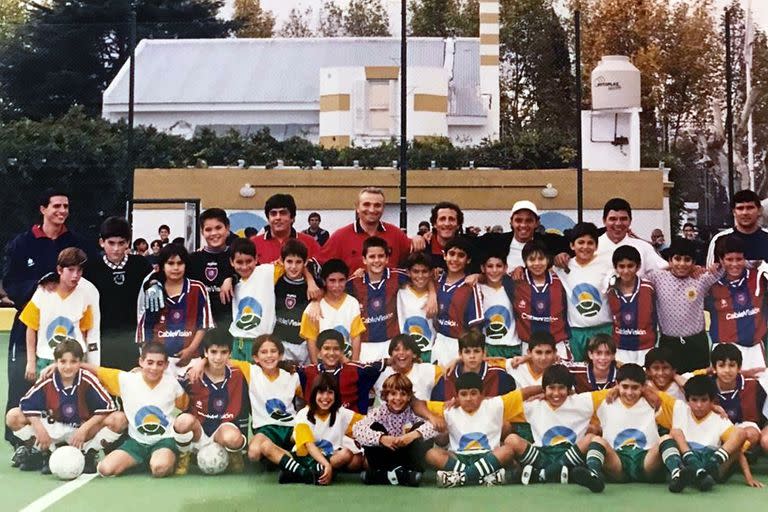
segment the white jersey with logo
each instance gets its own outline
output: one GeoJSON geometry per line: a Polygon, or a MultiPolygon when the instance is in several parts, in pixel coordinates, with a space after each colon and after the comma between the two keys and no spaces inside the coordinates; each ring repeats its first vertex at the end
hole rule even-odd
{"type": "Polygon", "coordinates": [[[504,287],[500,286],[496,288],[482,283],[479,288],[482,295],[483,315],[485,319],[485,323],[484,332],[486,336],[486,344],[491,345],[518,346],[521,342],[516,331],[512,305],[504,287]]]}
{"type": "Polygon", "coordinates": [[[729,419],[721,417],[712,411],[703,420],[697,420],[688,406],[685,402],[679,400],[675,402],[672,419],[672,428],[681,430],[685,438],[691,449],[696,450],[704,448],[715,450],[719,448],[724,440],[728,437],[730,430],[734,428],[733,424],[729,419]]]}
{"type": "Polygon", "coordinates": [[[405,286],[398,291],[397,302],[397,310],[400,332],[404,334],[409,334],[420,348],[422,352],[432,350],[436,332],[432,320],[426,317],[425,308],[428,298],[428,291],[418,295],[410,286],[405,286]]]}
{"type": "MultiPolygon", "coordinates": [[[[309,411],[309,407],[305,407],[297,413],[295,421],[296,425],[303,424],[308,426],[312,433],[315,444],[323,453],[327,457],[344,446],[344,439],[355,414],[349,409],[342,407],[337,411],[334,424],[330,426],[330,414],[324,418],[316,415],[314,419],[314,423],[310,422],[307,416],[309,411]]],[[[294,446],[294,452],[296,452],[298,447],[294,446]]]]}
{"type": "Polygon", "coordinates": [[[296,373],[292,374],[280,369],[278,377],[274,380],[270,380],[264,373],[260,366],[251,363],[249,373],[249,395],[251,406],[252,428],[257,428],[267,425],[294,426],[296,412],[293,402],[300,384],[299,377],[296,373]]]}
{"type": "Polygon", "coordinates": [[[535,446],[551,446],[566,442],[574,444],[585,435],[587,428],[594,413],[594,401],[592,393],[582,393],[569,396],[559,408],[553,409],[546,400],[533,400],[523,404],[526,421],[530,424],[535,446]]]}
{"type": "Polygon", "coordinates": [[[123,408],[129,423],[128,433],[131,438],[138,442],[151,445],[165,438],[170,438],[174,436],[173,425],[176,415],[176,400],[184,394],[184,390],[174,376],[164,373],[160,381],[153,388],[148,385],[140,372],[119,372],[118,377],[120,395],[123,403],[123,408]]]}
{"type": "Polygon", "coordinates": [[[667,389],[663,390],[659,390],[669,395],[677,400],[685,401],[685,395],[683,390],[681,386],[675,382],[673,380],[669,385],[667,389]]]}
{"type": "Polygon", "coordinates": [[[570,260],[568,274],[562,269],[555,267],[556,272],[566,290],[568,301],[568,322],[570,326],[578,328],[591,327],[612,322],[612,317],[606,293],[608,275],[614,269],[603,266],[596,257],[589,263],[583,266],[576,262],[575,258],[570,260]]]}
{"type": "Polygon", "coordinates": [[[530,386],[541,385],[542,377],[543,373],[537,374],[534,372],[529,362],[521,364],[516,368],[513,368],[511,364],[511,359],[507,359],[506,364],[506,371],[514,378],[517,389],[530,386]]]}
{"type": "MultiPolygon", "coordinates": [[[[406,375],[411,382],[413,387],[414,397],[417,399],[426,401],[430,399],[432,391],[437,380],[442,373],[442,371],[439,366],[428,363],[414,363],[412,368],[406,375]]],[[[375,392],[379,398],[385,380],[391,375],[395,373],[391,366],[387,366],[379,377],[374,385],[375,392]]]]}
{"type": "Polygon", "coordinates": [[[668,264],[656,251],[651,244],[643,240],[629,236],[617,243],[612,242],[605,232],[598,240],[597,257],[598,263],[610,273],[613,269],[612,257],[615,250],[618,246],[628,245],[637,249],[641,256],[641,262],[637,276],[643,279],[649,270],[660,270],[668,268],[668,264]]]}
{"type": "Polygon", "coordinates": [[[272,333],[275,325],[275,300],[274,287],[275,265],[269,264],[263,264],[256,267],[251,275],[246,279],[242,279],[235,285],[232,303],[232,322],[229,328],[229,332],[233,337],[246,338],[255,338],[260,335],[272,333]]]}
{"type": "Polygon", "coordinates": [[[461,453],[493,450],[500,445],[501,432],[504,421],[504,403],[501,396],[487,398],[483,400],[478,410],[471,414],[458,407],[444,410],[443,414],[448,428],[451,452],[461,453]]]}
{"type": "Polygon", "coordinates": [[[617,399],[611,403],[604,401],[598,408],[596,414],[602,427],[602,437],[616,450],[625,447],[634,446],[643,450],[648,450],[660,441],[656,417],[656,411],[642,398],[630,408],[617,399]]]}

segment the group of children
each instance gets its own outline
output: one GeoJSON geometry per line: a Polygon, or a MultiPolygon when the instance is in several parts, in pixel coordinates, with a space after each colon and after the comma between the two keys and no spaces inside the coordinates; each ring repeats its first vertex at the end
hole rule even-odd
{"type": "MultiPolygon", "coordinates": [[[[616,248],[610,269],[597,256],[598,234],[593,224],[578,224],[571,232],[572,259],[553,271],[553,257],[540,242],[528,242],[522,251],[525,268],[508,269],[505,254],[474,255],[468,241],[458,236],[444,245],[445,270],[436,273],[425,253],[412,253],[404,269],[390,268],[387,241],[373,235],[362,244],[363,269],[352,275],[342,260],[314,261],[301,241],[288,239],[277,261],[260,261],[253,241],[237,238],[229,245],[229,222],[223,210],[212,209],[200,216],[206,248],[191,255],[174,243],[161,248],[157,270],[142,281],[137,310],[138,369],[100,367],[98,358],[84,358],[100,349],[89,337],[99,302],[92,292],[79,294],[84,258],[68,249],[60,254],[57,275],[43,283],[20,317],[28,327],[28,379],[38,381],[6,419],[21,443],[14,456],[14,466],[46,471],[50,449],[64,442],[86,453],[86,471],[114,477],[135,466],[147,465],[155,477],[187,473],[193,454],[213,442],[229,451],[231,471],[243,471],[245,457],[280,467],[279,482],[330,485],[336,472],[361,472],[365,484],[419,485],[425,468],[434,468],[440,487],[571,481],[599,493],[607,482],[669,480],[669,490],[679,492],[691,484],[708,491],[737,461],[749,486],[763,486],[751,476],[748,458],[768,447],[764,413],[765,390],[754,377],[765,365],[763,343],[766,327],[764,277],[746,261],[738,239],[726,236],[717,247],[720,268],[695,268],[691,248],[682,241],[671,244],[669,269],[640,274],[640,253],[630,245],[616,248]],[[467,275],[472,257],[481,258],[482,275],[467,275]],[[709,336],[704,331],[704,309],[712,316],[709,336]],[[674,321],[682,310],[689,333],[674,321]],[[99,449],[106,455],[96,464],[99,449]]],[[[102,247],[126,231],[101,230],[102,247]]]]}

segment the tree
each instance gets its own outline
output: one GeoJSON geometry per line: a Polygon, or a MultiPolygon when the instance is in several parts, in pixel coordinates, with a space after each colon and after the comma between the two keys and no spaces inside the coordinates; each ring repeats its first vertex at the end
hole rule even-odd
{"type": "Polygon", "coordinates": [[[23,21],[25,20],[26,12],[20,0],[0,0],[0,42],[8,38],[23,21]]]}
{"type": "Polygon", "coordinates": [[[237,27],[235,31],[237,37],[246,38],[268,38],[272,37],[275,24],[275,19],[272,12],[261,7],[259,0],[235,0],[233,20],[237,27]]]}
{"type": "Polygon", "coordinates": [[[349,6],[344,16],[343,24],[346,35],[358,37],[387,37],[391,35],[389,29],[389,17],[380,0],[350,0],[349,6]]]}
{"type": "Polygon", "coordinates": [[[303,13],[295,8],[292,8],[287,19],[279,31],[279,36],[289,38],[298,38],[313,37],[314,34],[311,28],[309,19],[311,18],[312,12],[312,8],[308,8],[303,13]]]}
{"type": "Polygon", "coordinates": [[[430,37],[477,37],[479,33],[479,0],[412,0],[409,6],[411,13],[411,31],[413,36],[430,37]]]}
{"type": "Polygon", "coordinates": [[[323,4],[320,15],[319,35],[322,37],[338,37],[344,35],[344,30],[343,11],[334,1],[328,0],[323,4]]]}
{"type": "MultiPolygon", "coordinates": [[[[50,115],[61,115],[73,105],[82,105],[89,114],[99,114],[102,93],[129,55],[129,3],[124,0],[50,0],[45,3],[30,3],[29,21],[19,27],[14,37],[4,42],[0,48],[0,96],[3,101],[3,118],[26,117],[40,119],[50,115]]],[[[136,0],[138,38],[200,38],[223,37],[229,35],[232,24],[216,17],[222,5],[222,0],[136,0]]]]}

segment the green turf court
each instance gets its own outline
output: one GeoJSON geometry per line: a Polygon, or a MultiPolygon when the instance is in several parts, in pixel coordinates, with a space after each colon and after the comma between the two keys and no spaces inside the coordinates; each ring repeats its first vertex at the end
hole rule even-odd
{"type": "MultiPolygon", "coordinates": [[[[588,490],[573,486],[541,485],[524,488],[517,486],[487,488],[437,489],[429,480],[422,488],[368,487],[361,485],[355,475],[345,475],[330,487],[315,487],[303,485],[279,486],[276,473],[255,473],[250,469],[246,474],[209,477],[194,475],[155,480],[144,474],[136,474],[110,479],[97,478],[52,504],[47,510],[69,511],[101,509],[112,512],[150,510],[197,512],[261,511],[268,512],[292,511],[303,509],[314,512],[337,512],[346,510],[365,512],[419,510],[425,512],[478,512],[484,510],[591,511],[700,512],[705,509],[727,507],[731,510],[758,510],[768,502],[768,489],[750,489],[745,486],[740,475],[736,475],[728,484],[716,487],[712,493],[704,494],[692,489],[681,495],[671,495],[663,485],[632,484],[624,485],[609,485],[602,495],[592,495],[588,490]]],[[[21,510],[64,484],[49,476],[21,472],[10,467],[11,449],[3,442],[0,448],[0,512],[21,510]]],[[[0,342],[0,396],[4,405],[6,393],[6,334],[1,334],[0,342]]],[[[759,479],[768,485],[768,465],[764,457],[756,467],[759,479]]],[[[27,510],[44,510],[31,507],[27,510]]]]}

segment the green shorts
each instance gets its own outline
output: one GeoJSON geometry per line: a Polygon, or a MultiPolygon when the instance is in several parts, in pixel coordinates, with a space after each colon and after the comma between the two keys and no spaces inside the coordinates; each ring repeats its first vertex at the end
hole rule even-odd
{"type": "Polygon", "coordinates": [[[155,451],[162,449],[170,449],[174,454],[178,454],[178,448],[175,439],[171,438],[163,438],[153,444],[147,444],[141,443],[129,437],[118,449],[127,453],[139,464],[145,464],[149,463],[151,457],[155,451]]]}
{"type": "Polygon", "coordinates": [[[516,434],[528,442],[532,444],[534,442],[531,427],[529,423],[512,423],[512,433],[516,434]]]}
{"type": "Polygon", "coordinates": [[[663,471],[652,475],[645,474],[644,463],[648,451],[641,449],[636,446],[627,446],[617,449],[616,453],[620,460],[624,476],[628,482],[657,482],[665,480],[663,471]]]}
{"type": "Polygon", "coordinates": [[[470,452],[454,453],[454,455],[458,461],[467,466],[475,465],[474,464],[481,459],[490,452],[483,450],[474,452],[470,452]]]}
{"type": "Polygon", "coordinates": [[[43,370],[44,370],[55,361],[51,360],[53,359],[39,358],[39,356],[36,360],[36,373],[38,377],[40,376],[43,370]]]}
{"type": "Polygon", "coordinates": [[[277,425],[264,425],[253,430],[254,435],[261,434],[268,438],[271,442],[277,446],[290,451],[294,444],[292,439],[293,427],[277,425]]]}
{"type": "Polygon", "coordinates": [[[422,363],[431,363],[431,350],[427,350],[429,351],[422,351],[420,355],[420,359],[422,363]]]}
{"type": "Polygon", "coordinates": [[[571,331],[570,346],[573,360],[577,362],[584,362],[587,358],[587,347],[590,339],[596,335],[601,333],[611,335],[613,328],[612,323],[607,323],[595,326],[579,328],[571,327],[571,331]]]}
{"type": "Polygon", "coordinates": [[[252,361],[252,350],[254,339],[237,337],[233,339],[231,359],[236,360],[249,362],[252,361]]]}
{"type": "Polygon", "coordinates": [[[505,359],[519,356],[522,354],[521,349],[522,345],[520,344],[512,346],[508,345],[494,345],[486,344],[486,353],[487,357],[494,357],[505,358],[505,359]]]}
{"type": "Polygon", "coordinates": [[[563,442],[553,445],[539,447],[540,455],[540,467],[544,467],[555,464],[561,463],[565,454],[573,445],[568,442],[563,442]]]}

